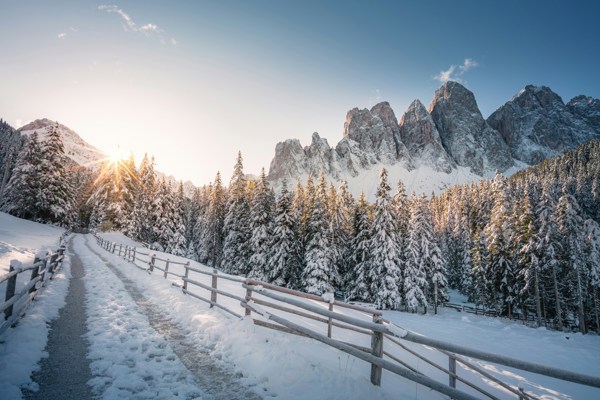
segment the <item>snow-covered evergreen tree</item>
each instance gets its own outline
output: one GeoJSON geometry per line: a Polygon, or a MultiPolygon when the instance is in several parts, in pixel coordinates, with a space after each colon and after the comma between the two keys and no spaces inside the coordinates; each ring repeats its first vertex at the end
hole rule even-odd
{"type": "Polygon", "coordinates": [[[302,266],[301,262],[298,258],[298,252],[297,247],[299,244],[297,230],[297,222],[294,218],[293,211],[291,205],[291,196],[287,187],[287,181],[284,179],[276,208],[273,236],[273,240],[271,245],[267,270],[269,271],[268,281],[277,285],[284,286],[296,289],[300,287],[300,281],[302,270],[302,266]]]}
{"type": "Polygon", "coordinates": [[[565,190],[563,192],[558,202],[556,212],[556,219],[558,227],[562,237],[562,241],[563,259],[570,272],[574,274],[575,285],[574,292],[576,299],[578,312],[579,328],[582,333],[587,333],[584,309],[584,299],[586,295],[585,290],[587,286],[587,275],[585,272],[585,267],[586,263],[583,257],[582,240],[584,236],[582,231],[583,225],[583,221],[580,215],[580,210],[576,199],[565,190]]]}
{"type": "Polygon", "coordinates": [[[510,249],[511,245],[510,239],[513,235],[510,217],[511,214],[506,191],[506,179],[498,173],[494,179],[492,185],[492,195],[494,200],[490,223],[485,227],[484,232],[489,247],[488,252],[489,262],[488,279],[492,282],[492,286],[488,288],[489,292],[489,306],[494,306],[499,305],[510,317],[516,300],[517,291],[513,260],[510,249]]]}
{"type": "Polygon", "coordinates": [[[71,165],[71,161],[66,157],[63,142],[59,132],[58,122],[51,126],[46,139],[41,145],[41,153],[38,155],[37,166],[40,181],[36,197],[37,203],[36,207],[39,221],[66,224],[65,218],[69,215],[74,199],[75,193],[68,167],[71,165]]]}
{"type": "Polygon", "coordinates": [[[224,235],[223,237],[223,227],[225,214],[226,194],[222,184],[220,173],[218,171],[211,187],[206,214],[203,221],[202,240],[203,242],[200,251],[204,251],[206,255],[206,263],[211,266],[219,266],[222,255],[224,235]]]}
{"type": "Polygon", "coordinates": [[[403,286],[405,303],[408,310],[414,312],[418,311],[418,307],[421,306],[426,308],[428,304],[426,296],[428,286],[426,266],[423,256],[422,243],[422,233],[425,222],[423,199],[417,199],[413,194],[411,197],[410,206],[411,210],[410,217],[408,238],[405,249],[405,258],[406,262],[403,277],[403,286]]]}
{"type": "Polygon", "coordinates": [[[377,308],[382,309],[396,309],[401,302],[402,297],[401,290],[402,279],[401,266],[401,255],[400,240],[395,218],[395,212],[390,193],[391,189],[387,180],[387,171],[384,167],[380,173],[379,183],[376,193],[376,199],[373,222],[371,230],[371,241],[369,249],[370,268],[368,272],[370,285],[369,291],[377,308]]]}
{"type": "Polygon", "coordinates": [[[345,280],[347,291],[347,296],[349,300],[371,301],[370,291],[369,293],[370,284],[368,272],[370,268],[370,254],[371,234],[372,230],[371,225],[371,213],[363,191],[360,196],[354,209],[353,224],[353,234],[350,245],[349,269],[345,280]]]}
{"type": "Polygon", "coordinates": [[[21,218],[30,219],[38,219],[37,194],[42,183],[39,169],[38,168],[38,158],[41,152],[41,147],[38,134],[35,132],[28,136],[22,149],[18,155],[12,175],[4,191],[2,206],[2,210],[21,218]]]}
{"type": "Polygon", "coordinates": [[[306,231],[306,239],[305,264],[302,276],[302,281],[306,292],[320,295],[326,293],[334,292],[334,283],[337,279],[335,271],[329,258],[327,228],[328,230],[329,222],[327,216],[327,198],[325,176],[321,174],[318,185],[314,191],[314,195],[310,196],[309,187],[307,182],[307,196],[314,198],[311,209],[312,210],[306,231]]]}
{"type": "Polygon", "coordinates": [[[251,254],[249,243],[251,235],[250,226],[250,207],[246,190],[246,181],[243,171],[243,161],[241,153],[239,151],[234,170],[233,175],[230,182],[227,211],[224,221],[224,233],[223,258],[221,262],[221,268],[225,271],[234,274],[247,275],[250,271],[249,259],[251,254]]]}
{"type": "Polygon", "coordinates": [[[260,178],[256,186],[250,212],[250,225],[251,233],[250,244],[251,256],[249,260],[249,276],[256,279],[266,281],[270,275],[270,271],[268,270],[270,249],[273,237],[273,224],[274,194],[269,185],[264,168],[263,167],[260,178]]]}
{"type": "Polygon", "coordinates": [[[184,224],[184,208],[183,210],[184,198],[183,183],[180,182],[176,193],[171,193],[170,216],[170,225],[171,235],[167,241],[166,252],[178,256],[184,256],[186,253],[186,245],[185,234],[186,228],[184,224]]]}

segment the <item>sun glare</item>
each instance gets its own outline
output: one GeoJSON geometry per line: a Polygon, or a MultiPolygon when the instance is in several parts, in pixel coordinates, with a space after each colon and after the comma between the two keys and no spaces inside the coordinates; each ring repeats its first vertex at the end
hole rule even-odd
{"type": "Polygon", "coordinates": [[[128,155],[128,152],[123,149],[119,146],[118,146],[110,153],[108,158],[110,163],[116,163],[123,160],[127,159],[128,155]]]}

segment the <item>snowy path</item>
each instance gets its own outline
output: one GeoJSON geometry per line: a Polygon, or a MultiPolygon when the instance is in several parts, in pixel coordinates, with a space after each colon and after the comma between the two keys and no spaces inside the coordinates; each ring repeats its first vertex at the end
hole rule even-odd
{"type": "Polygon", "coordinates": [[[89,237],[76,239],[76,250],[85,257],[89,273],[90,296],[88,303],[91,350],[92,370],[97,377],[91,381],[96,395],[104,392],[103,398],[125,397],[130,398],[161,398],[244,399],[261,399],[258,395],[239,383],[239,377],[215,365],[207,350],[198,347],[190,338],[189,332],[183,330],[144,296],[135,284],[88,244],[89,237]]]}
{"type": "Polygon", "coordinates": [[[85,326],[86,316],[84,304],[85,294],[83,279],[85,274],[81,261],[77,255],[72,253],[72,243],[69,247],[71,254],[71,277],[65,306],[59,311],[59,317],[51,323],[46,350],[49,354],[48,358],[42,359],[39,371],[34,373],[32,379],[39,384],[38,392],[23,391],[23,395],[27,399],[62,400],[75,399],[91,399],[91,392],[87,382],[91,377],[89,362],[86,358],[88,343],[83,337],[87,330],[85,326]]]}

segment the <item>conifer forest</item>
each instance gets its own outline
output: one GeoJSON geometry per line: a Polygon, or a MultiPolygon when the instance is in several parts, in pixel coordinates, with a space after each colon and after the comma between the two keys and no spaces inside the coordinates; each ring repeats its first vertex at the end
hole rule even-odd
{"type": "Polygon", "coordinates": [[[397,309],[430,314],[448,300],[448,289],[460,290],[480,310],[504,317],[531,318],[535,325],[557,329],[600,330],[600,142],[593,141],[506,178],[499,173],[491,180],[454,186],[435,196],[407,194],[402,182],[390,182],[385,168],[381,171],[373,203],[362,195],[354,199],[344,181],[335,187],[323,176],[312,176],[302,182],[285,182],[274,191],[264,170],[257,179],[249,179],[244,172],[242,154],[238,155],[228,186],[218,172],[211,184],[195,189],[190,199],[185,195],[182,183],[175,187],[155,172],[153,158],[146,156],[137,165],[133,158],[105,163],[99,168],[83,168],[67,158],[57,130],[41,142],[35,133],[17,141],[6,137],[12,133],[0,127],[3,143],[12,143],[0,149],[0,210],[22,218],[80,229],[119,230],[132,238],[175,255],[185,256],[228,273],[246,276],[319,295],[333,291],[347,300],[373,303],[378,309],[397,309]]]}

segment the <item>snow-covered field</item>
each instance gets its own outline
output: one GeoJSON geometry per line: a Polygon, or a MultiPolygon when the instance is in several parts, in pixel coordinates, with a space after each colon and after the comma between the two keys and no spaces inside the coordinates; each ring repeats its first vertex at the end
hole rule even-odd
{"type": "MultiPolygon", "coordinates": [[[[151,276],[114,256],[106,255],[123,267],[122,271],[137,282],[146,293],[155,293],[152,297],[165,312],[171,312],[179,323],[195,334],[199,343],[214,348],[213,355],[234,365],[250,384],[259,384],[268,392],[292,399],[317,398],[397,398],[397,393],[404,393],[403,398],[439,398],[444,396],[384,371],[381,390],[372,387],[369,382],[370,365],[312,340],[267,330],[219,311],[209,309],[207,304],[185,296],[175,287],[163,281],[161,270],[151,276]]],[[[516,322],[458,312],[453,309],[442,309],[439,315],[420,315],[389,311],[384,312],[384,317],[400,326],[436,339],[447,341],[477,349],[600,377],[600,338],[596,335],[567,334],[547,330],[543,328],[533,329],[516,322]]],[[[576,384],[561,381],[480,361],[473,361],[480,367],[514,387],[519,387],[544,399],[583,399],[600,398],[600,390],[576,384]]],[[[458,365],[458,375],[471,379],[479,385],[500,398],[514,398],[490,381],[458,365]]],[[[395,352],[417,370],[446,383],[447,375],[404,352],[395,352]]],[[[423,346],[406,343],[410,347],[445,367],[449,360],[437,351],[423,346]]],[[[334,338],[370,346],[370,338],[334,328],[334,338]]],[[[237,283],[219,279],[219,288],[243,297],[245,290],[237,283]]],[[[101,235],[111,241],[131,245],[136,243],[117,233],[101,235]]],[[[242,315],[243,310],[235,300],[219,297],[219,302],[242,315]]],[[[302,320],[304,324],[325,334],[325,326],[316,321],[302,320]]],[[[209,277],[191,273],[190,278],[209,284],[209,277]]],[[[183,258],[157,253],[159,257],[185,262],[183,258]]],[[[183,268],[171,266],[169,270],[182,275],[183,268]]],[[[200,289],[189,289],[207,297],[207,292],[200,289]]],[[[470,392],[468,388],[459,382],[457,388],[470,392]]],[[[191,261],[192,267],[209,269],[191,261]]],[[[170,276],[170,281],[182,283],[177,277],[170,276]]],[[[348,310],[343,312],[357,317],[355,312],[348,310]]],[[[301,318],[288,317],[297,323],[301,318]]]]}
{"type": "MultiPolygon", "coordinates": [[[[123,279],[130,281],[156,311],[170,316],[173,323],[183,334],[189,350],[210,354],[212,366],[263,398],[302,399],[439,399],[445,396],[385,371],[380,389],[369,382],[370,365],[316,341],[255,326],[250,319],[239,319],[182,293],[172,282],[182,282],[174,275],[165,280],[158,269],[151,275],[100,248],[92,237],[75,236],[73,240],[75,251],[83,262],[86,272],[88,339],[91,343],[88,356],[94,377],[89,383],[98,398],[211,398],[195,378],[198,374],[185,367],[175,345],[160,334],[123,279]],[[95,253],[102,255],[118,271],[120,278],[95,253]]],[[[600,377],[600,338],[595,335],[569,334],[525,327],[519,323],[458,312],[452,309],[442,309],[440,314],[426,316],[396,312],[384,312],[385,318],[403,327],[431,337],[487,351],[600,377]]],[[[50,284],[25,318],[17,327],[6,332],[0,340],[0,399],[20,398],[20,387],[36,389],[29,376],[42,356],[47,334],[46,323],[57,315],[68,287],[69,267],[68,261],[59,276],[50,284]]],[[[482,362],[474,361],[488,372],[543,399],[600,399],[600,390],[482,362]]],[[[4,248],[25,246],[21,234],[31,238],[53,228],[14,219],[11,223],[18,234],[0,235],[4,248]]],[[[446,375],[403,351],[384,346],[416,369],[447,384],[446,375]]],[[[490,381],[458,365],[458,375],[469,378],[499,398],[513,398],[490,381]]],[[[333,337],[370,347],[370,337],[334,328],[333,337]]],[[[406,345],[446,367],[449,360],[436,350],[415,344],[406,345]]],[[[246,291],[238,283],[219,279],[219,288],[243,296],[246,291]]],[[[243,311],[238,301],[219,296],[218,302],[242,315],[243,311]]],[[[322,333],[326,332],[325,324],[289,317],[322,333]]],[[[124,244],[136,244],[118,233],[107,233],[103,237],[124,244]]],[[[211,277],[192,273],[189,278],[208,283],[211,277]]],[[[191,291],[208,297],[206,290],[190,287],[191,291]]],[[[344,310],[347,315],[368,317],[351,310],[344,310]]],[[[207,267],[191,262],[193,267],[210,271],[207,267]]],[[[28,248],[31,254],[35,254],[35,241],[28,248]]],[[[183,259],[157,253],[161,257],[177,260],[183,259]]],[[[172,266],[171,271],[181,273],[183,268],[172,266]]],[[[466,390],[465,385],[459,382],[457,388],[466,390]]],[[[56,230],[56,240],[62,231],[56,230]]],[[[227,380],[213,383],[223,385],[227,380]]]]}
{"type": "MultiPolygon", "coordinates": [[[[44,350],[46,346],[48,333],[48,323],[57,317],[59,310],[63,307],[68,288],[70,275],[70,266],[68,256],[63,263],[60,271],[54,277],[52,282],[46,286],[38,296],[24,319],[14,328],[9,328],[0,338],[0,399],[11,399],[20,398],[21,394],[20,387],[36,390],[37,386],[31,379],[31,373],[37,369],[37,365],[41,358],[48,355],[44,350]]],[[[23,220],[0,212],[0,276],[8,272],[11,259],[16,259],[24,263],[32,263],[36,253],[45,249],[56,249],[64,229],[23,220]]],[[[29,279],[29,273],[22,273],[17,283],[17,292],[24,281],[29,279]]],[[[0,295],[4,301],[5,289],[5,282],[0,287],[0,295]]]]}

